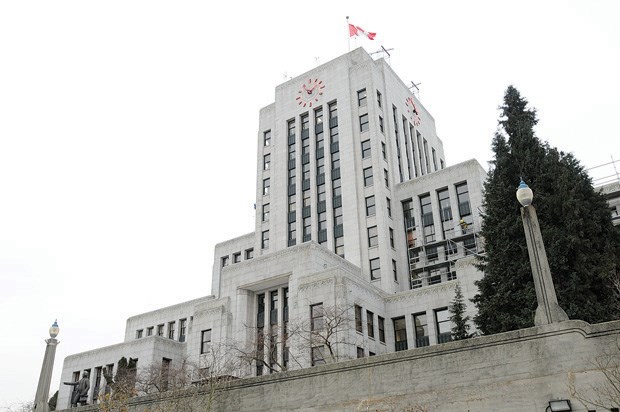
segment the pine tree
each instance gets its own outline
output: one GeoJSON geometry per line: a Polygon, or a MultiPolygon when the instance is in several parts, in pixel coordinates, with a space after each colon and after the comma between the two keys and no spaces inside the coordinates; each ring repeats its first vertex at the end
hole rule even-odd
{"type": "Polygon", "coordinates": [[[478,313],[473,320],[484,334],[497,333],[532,326],[537,304],[519,205],[514,195],[521,176],[534,192],[534,204],[536,208],[559,303],[571,319],[579,319],[594,323],[618,318],[619,314],[610,284],[610,276],[618,259],[613,252],[619,248],[618,231],[612,226],[609,210],[604,198],[593,189],[590,177],[572,154],[566,154],[542,142],[536,137],[533,129],[537,122],[536,110],[527,107],[528,103],[512,85],[505,92],[498,129],[492,143],[495,156],[485,184],[483,221],[481,233],[485,240],[485,255],[479,263],[479,268],[485,272],[484,278],[476,283],[480,291],[472,301],[477,305],[478,313]]]}
{"type": "Polygon", "coordinates": [[[457,283],[455,289],[455,296],[449,307],[449,311],[451,314],[450,318],[451,322],[454,326],[452,328],[452,340],[459,340],[471,338],[472,336],[469,332],[470,327],[469,322],[471,317],[465,316],[466,306],[459,282],[457,283]]]}

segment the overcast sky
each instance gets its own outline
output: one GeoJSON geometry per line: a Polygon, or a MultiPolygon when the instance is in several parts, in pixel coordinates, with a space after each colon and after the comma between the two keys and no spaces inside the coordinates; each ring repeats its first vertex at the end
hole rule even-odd
{"type": "Polygon", "coordinates": [[[390,63],[402,81],[420,83],[420,100],[435,118],[449,165],[475,157],[486,168],[491,156],[489,148],[497,123],[497,109],[507,85],[514,84],[539,112],[538,136],[563,150],[573,152],[588,168],[620,157],[618,122],[620,110],[620,2],[616,1],[339,1],[224,1],[6,1],[0,2],[0,310],[3,334],[0,340],[0,407],[34,398],[48,329],[56,317],[61,328],[51,393],[58,388],[63,359],[70,354],[122,342],[127,317],[209,294],[214,244],[254,230],[256,147],[259,109],[273,102],[275,86],[346,52],[348,34],[345,17],[366,30],[377,32],[376,40],[350,41],[372,53],[381,47],[392,48],[390,63]]]}

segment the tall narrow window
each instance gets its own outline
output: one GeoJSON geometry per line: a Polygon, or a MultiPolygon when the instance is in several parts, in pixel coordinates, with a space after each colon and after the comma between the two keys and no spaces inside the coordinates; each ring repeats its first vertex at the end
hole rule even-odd
{"type": "Polygon", "coordinates": [[[164,324],[161,324],[157,325],[157,336],[163,337],[164,335],[164,324]]]}
{"type": "Polygon", "coordinates": [[[181,319],[179,322],[179,334],[178,341],[181,342],[185,342],[186,338],[187,320],[188,319],[181,319]]]}
{"type": "Polygon", "coordinates": [[[386,144],[383,142],[381,142],[382,154],[384,160],[387,160],[386,148],[386,144]]]}
{"type": "Polygon", "coordinates": [[[387,206],[388,217],[392,217],[391,203],[391,199],[390,198],[386,198],[387,206]]]}
{"type": "Polygon", "coordinates": [[[394,281],[397,282],[398,282],[397,265],[396,261],[393,258],[392,260],[392,266],[394,281]]]}
{"type": "Polygon", "coordinates": [[[383,317],[379,316],[378,317],[378,323],[379,337],[379,341],[383,343],[385,343],[385,320],[383,317]]]}
{"type": "Polygon", "coordinates": [[[268,203],[262,205],[262,221],[265,222],[269,220],[270,204],[268,203]]]}
{"type": "Polygon", "coordinates": [[[467,183],[463,183],[456,186],[457,196],[458,201],[459,213],[461,218],[471,215],[471,209],[467,183]]]}
{"type": "Polygon", "coordinates": [[[444,308],[435,310],[436,323],[437,333],[437,339],[438,343],[443,343],[447,342],[451,340],[451,331],[450,316],[449,312],[447,308],[444,308]]]}
{"type": "Polygon", "coordinates": [[[373,258],[375,259],[370,259],[369,263],[370,267],[370,272],[371,280],[375,280],[380,279],[381,275],[380,268],[380,259],[378,258],[373,258]]]}
{"type": "Polygon", "coordinates": [[[318,365],[325,364],[324,351],[324,347],[325,346],[321,345],[320,346],[312,347],[311,350],[312,366],[316,366],[318,365]]]}
{"type": "Polygon", "coordinates": [[[311,320],[311,331],[319,331],[323,329],[324,325],[324,316],[323,303],[319,303],[310,306],[311,320]]]}
{"type": "Polygon", "coordinates": [[[434,171],[436,171],[438,170],[437,163],[436,152],[434,148],[432,148],[432,158],[434,169],[434,171]]]}
{"type": "Polygon", "coordinates": [[[395,351],[400,351],[408,349],[407,341],[406,324],[404,316],[403,317],[393,319],[394,330],[395,338],[395,351]]]}
{"type": "Polygon", "coordinates": [[[366,106],[367,102],[367,94],[366,89],[362,89],[357,92],[358,100],[358,105],[359,107],[366,106]]]}
{"type": "Polygon", "coordinates": [[[384,133],[384,124],[383,119],[380,115],[379,118],[379,127],[381,132],[384,133]]]}
{"type": "Polygon", "coordinates": [[[357,332],[363,333],[362,316],[362,307],[358,305],[354,305],[355,323],[355,327],[357,332]]]}
{"type": "Polygon", "coordinates": [[[364,132],[369,130],[369,127],[368,114],[364,114],[359,117],[360,128],[360,132],[364,132]]]}
{"type": "Polygon", "coordinates": [[[367,229],[368,233],[368,241],[369,247],[373,247],[378,245],[378,233],[377,226],[372,226],[367,229]]]}
{"type": "Polygon", "coordinates": [[[372,167],[371,167],[363,169],[364,186],[371,186],[373,183],[373,178],[372,167]]]}
{"type": "Polygon", "coordinates": [[[168,338],[170,339],[174,339],[175,333],[175,323],[174,321],[168,323],[168,338]]]}
{"type": "Polygon", "coordinates": [[[447,188],[441,190],[437,192],[443,234],[444,236],[444,240],[451,239],[454,235],[454,230],[452,220],[452,213],[448,189],[447,188]]]}
{"type": "Polygon", "coordinates": [[[388,188],[390,187],[389,182],[389,174],[387,170],[388,169],[384,169],[384,180],[386,188],[388,188]]]}
{"type": "Polygon", "coordinates": [[[367,330],[368,336],[373,339],[375,335],[374,330],[374,313],[370,311],[367,311],[366,315],[367,323],[367,330]]]}
{"type": "Polygon", "coordinates": [[[413,315],[414,326],[415,330],[415,347],[420,347],[429,346],[429,341],[427,319],[425,312],[413,315]]]}
{"type": "Polygon", "coordinates": [[[270,178],[265,178],[267,179],[263,179],[263,195],[269,195],[270,189],[270,178]]]}
{"type": "Polygon", "coordinates": [[[377,104],[379,108],[382,108],[382,95],[378,90],[376,91],[377,97],[377,104]]]}
{"type": "Polygon", "coordinates": [[[371,149],[370,140],[366,140],[362,142],[361,141],[362,157],[362,158],[366,158],[370,157],[371,153],[371,149]]]}
{"type": "Polygon", "coordinates": [[[265,156],[264,154],[263,166],[263,170],[267,171],[268,170],[270,169],[270,164],[271,158],[270,154],[266,154],[265,156]]]}
{"type": "Polygon", "coordinates": [[[389,233],[390,245],[393,249],[395,247],[394,240],[394,232],[392,228],[389,228],[389,233]]]}
{"type": "Polygon", "coordinates": [[[424,236],[425,243],[434,242],[435,240],[435,232],[433,216],[431,203],[431,199],[429,194],[420,197],[420,201],[422,217],[422,221],[424,236]]]}
{"type": "Polygon", "coordinates": [[[203,330],[201,333],[201,339],[200,354],[204,354],[208,353],[209,347],[210,342],[211,344],[211,338],[212,330],[210,329],[206,329],[208,330],[203,330]]]}
{"type": "Polygon", "coordinates": [[[269,247],[269,232],[268,230],[262,232],[261,244],[261,248],[264,249],[268,249],[269,247]]]}
{"type": "Polygon", "coordinates": [[[271,130],[267,130],[269,131],[265,131],[263,135],[263,140],[264,146],[270,146],[271,142],[271,130]]]}
{"type": "Polygon", "coordinates": [[[366,200],[366,216],[372,216],[376,214],[375,198],[374,195],[372,196],[366,197],[365,202],[366,200]]]}

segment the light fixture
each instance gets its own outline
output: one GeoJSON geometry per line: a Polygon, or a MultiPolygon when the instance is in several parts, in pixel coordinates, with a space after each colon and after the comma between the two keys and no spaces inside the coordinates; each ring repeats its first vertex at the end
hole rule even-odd
{"type": "Polygon", "coordinates": [[[57,322],[57,320],[55,320],[55,321],[49,330],[50,337],[53,339],[59,334],[59,328],[57,322]]]}
{"type": "Polygon", "coordinates": [[[569,400],[551,400],[553,401],[549,401],[549,404],[548,409],[552,412],[559,412],[572,411],[571,405],[569,400]]]}
{"type": "Polygon", "coordinates": [[[517,189],[516,196],[521,205],[525,207],[529,206],[532,202],[533,198],[533,193],[526,183],[521,179],[520,183],[517,189]]]}

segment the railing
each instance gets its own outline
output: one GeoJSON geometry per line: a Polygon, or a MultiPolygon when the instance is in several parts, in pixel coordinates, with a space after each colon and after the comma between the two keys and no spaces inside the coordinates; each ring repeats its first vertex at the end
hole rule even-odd
{"type": "Polygon", "coordinates": [[[416,348],[421,347],[425,347],[430,345],[429,336],[423,336],[419,338],[416,338],[416,348]]]}
{"type": "Polygon", "coordinates": [[[408,348],[407,341],[405,340],[403,341],[395,342],[395,351],[400,351],[409,349],[408,348]]]}
{"type": "Polygon", "coordinates": [[[438,336],[438,343],[440,344],[449,342],[452,340],[451,333],[449,332],[445,332],[443,333],[439,333],[438,336]]]}

